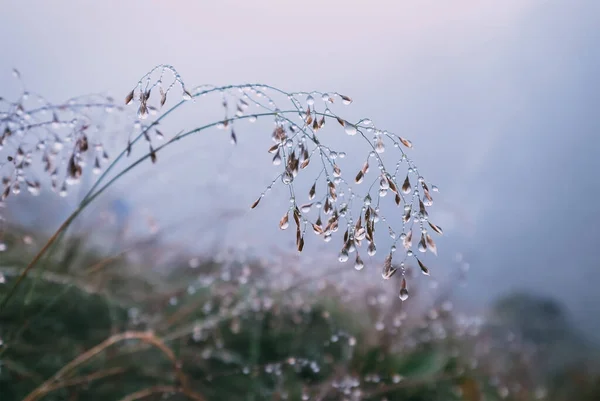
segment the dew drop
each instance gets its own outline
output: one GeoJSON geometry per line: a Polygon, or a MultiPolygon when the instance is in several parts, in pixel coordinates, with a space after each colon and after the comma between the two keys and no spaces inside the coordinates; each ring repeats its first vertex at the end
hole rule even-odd
{"type": "Polygon", "coordinates": [[[374,243],[372,242],[371,242],[368,247],[367,250],[368,255],[370,256],[374,256],[376,253],[376,248],[374,243]]]}
{"type": "Polygon", "coordinates": [[[352,136],[356,135],[357,131],[357,130],[356,126],[351,124],[346,121],[344,126],[345,130],[345,131],[348,135],[352,136]]]}
{"type": "Polygon", "coordinates": [[[359,258],[357,253],[357,257],[355,261],[354,268],[359,271],[363,269],[364,267],[364,263],[360,257],[359,258]]]}
{"type": "Polygon", "coordinates": [[[338,257],[338,260],[343,263],[347,261],[348,261],[349,257],[348,255],[348,251],[345,249],[341,251],[338,257]]]}
{"type": "Polygon", "coordinates": [[[291,184],[293,180],[293,176],[292,175],[289,171],[285,170],[287,171],[283,174],[281,179],[284,184],[287,185],[291,184]]]}
{"type": "Polygon", "coordinates": [[[407,288],[403,288],[400,290],[399,297],[401,301],[403,301],[407,300],[409,295],[407,288]]]}
{"type": "Polygon", "coordinates": [[[312,95],[308,95],[306,99],[306,103],[310,106],[314,105],[315,100],[314,99],[312,95]]]}

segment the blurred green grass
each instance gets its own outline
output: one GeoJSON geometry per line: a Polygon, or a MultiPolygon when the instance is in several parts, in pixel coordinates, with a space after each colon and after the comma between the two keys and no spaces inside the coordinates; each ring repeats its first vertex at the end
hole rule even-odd
{"type": "MultiPolygon", "coordinates": [[[[533,400],[541,394],[530,364],[518,364],[518,348],[514,354],[500,345],[494,354],[477,357],[477,349],[489,336],[485,333],[470,336],[460,335],[453,312],[441,310],[434,319],[408,317],[399,325],[392,324],[399,314],[386,306],[369,303],[359,296],[348,302],[343,289],[330,284],[323,286],[280,286],[271,267],[258,260],[228,263],[207,258],[191,269],[186,258],[171,261],[167,269],[161,272],[123,254],[107,255],[87,246],[84,236],[65,239],[16,292],[0,316],[0,401],[28,399],[61,400],[110,400],[131,399],[143,389],[158,390],[143,399],[187,399],[195,395],[207,400],[363,400],[456,401],[533,400]],[[53,380],[47,380],[85,352],[126,332],[139,337],[115,342],[53,380]],[[494,362],[501,358],[515,365],[498,374],[494,362]],[[376,327],[375,320],[385,322],[385,329],[376,327]],[[442,329],[444,336],[431,335],[442,329]],[[503,398],[503,391],[513,385],[503,398]]],[[[5,283],[0,285],[0,296],[5,296],[35,247],[21,240],[29,233],[12,228],[7,251],[1,257],[5,283]]],[[[547,400],[598,400],[598,383],[586,375],[569,392],[547,400]]]]}

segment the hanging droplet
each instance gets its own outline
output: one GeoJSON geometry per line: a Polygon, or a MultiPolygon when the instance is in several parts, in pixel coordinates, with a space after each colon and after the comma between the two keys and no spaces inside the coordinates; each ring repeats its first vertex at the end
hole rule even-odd
{"type": "Polygon", "coordinates": [[[348,123],[350,122],[345,121],[345,126],[344,124],[345,131],[348,135],[352,136],[356,135],[357,131],[357,129],[355,125],[348,123]]]}
{"type": "Polygon", "coordinates": [[[289,226],[289,216],[287,212],[281,219],[279,225],[280,229],[283,230],[287,229],[289,226]]]}
{"type": "Polygon", "coordinates": [[[348,261],[349,257],[348,252],[348,250],[344,248],[340,253],[338,257],[338,260],[343,263],[347,261],[348,261]]]}
{"type": "Polygon", "coordinates": [[[183,89],[183,93],[182,96],[183,100],[188,101],[192,99],[192,97],[191,93],[184,88],[181,89],[183,89]]]}
{"type": "Polygon", "coordinates": [[[375,242],[370,242],[368,248],[367,247],[367,252],[369,256],[374,256],[376,253],[376,247],[374,243],[375,242]]]}
{"type": "Polygon", "coordinates": [[[403,301],[407,300],[409,295],[408,290],[406,288],[402,288],[400,291],[399,296],[400,300],[403,301]]]}
{"type": "Polygon", "coordinates": [[[286,185],[290,185],[293,180],[293,176],[287,169],[282,176],[281,181],[286,185]]]}
{"type": "Polygon", "coordinates": [[[309,94],[306,99],[306,103],[310,106],[314,105],[314,100],[313,96],[309,94]]]}
{"type": "Polygon", "coordinates": [[[418,250],[423,253],[427,251],[427,246],[425,234],[424,236],[422,233],[421,238],[418,244],[418,250]]]}
{"type": "Polygon", "coordinates": [[[352,103],[352,99],[349,97],[344,95],[340,95],[341,98],[344,105],[350,105],[352,103]]]}
{"type": "Polygon", "coordinates": [[[357,253],[355,261],[354,268],[359,271],[363,269],[364,265],[364,263],[360,257],[358,253],[357,253]]]}

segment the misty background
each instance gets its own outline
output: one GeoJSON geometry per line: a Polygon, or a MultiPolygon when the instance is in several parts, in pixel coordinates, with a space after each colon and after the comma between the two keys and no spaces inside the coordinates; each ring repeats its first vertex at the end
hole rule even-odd
{"type": "MultiPolygon", "coordinates": [[[[439,258],[429,259],[432,270],[442,270],[452,264],[456,253],[462,253],[469,262],[468,286],[457,292],[466,308],[478,309],[501,294],[520,289],[555,297],[568,307],[579,326],[598,340],[600,293],[596,290],[600,274],[596,247],[600,246],[599,170],[600,94],[600,3],[593,0],[557,1],[373,1],[368,2],[328,1],[279,2],[263,0],[252,2],[218,1],[128,2],[18,1],[1,0],[0,15],[1,54],[0,61],[0,96],[16,88],[10,69],[18,67],[28,88],[55,102],[81,94],[105,91],[119,100],[155,65],[165,63],[176,67],[188,85],[262,82],[291,91],[339,91],[355,99],[346,112],[357,117],[369,117],[378,125],[412,139],[415,148],[410,153],[427,179],[441,187],[432,211],[432,220],[443,226],[446,235],[438,241],[439,258]]],[[[268,253],[274,243],[282,246],[282,234],[277,228],[278,214],[247,208],[275,174],[266,151],[270,132],[251,126],[238,130],[239,144],[236,148],[209,135],[194,140],[193,147],[173,146],[174,161],[143,171],[122,185],[137,185],[128,200],[134,208],[148,209],[160,224],[179,221],[214,208],[216,214],[230,209],[242,217],[215,228],[222,241],[250,246],[258,253],[268,253]]],[[[207,245],[202,233],[182,229],[179,239],[193,246],[207,245]]],[[[283,211],[287,201],[282,191],[268,200],[283,211]]],[[[351,156],[359,146],[342,138],[338,145],[351,156]]],[[[194,110],[179,123],[194,124],[194,110]]],[[[293,235],[285,232],[285,240],[293,251],[293,235]]]]}

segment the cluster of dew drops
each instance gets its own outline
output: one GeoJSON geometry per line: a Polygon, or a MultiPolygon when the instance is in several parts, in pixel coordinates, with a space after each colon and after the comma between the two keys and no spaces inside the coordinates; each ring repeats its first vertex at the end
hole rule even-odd
{"type": "MultiPolygon", "coordinates": [[[[378,129],[370,119],[365,118],[353,123],[334,113],[330,107],[337,103],[350,106],[352,98],[335,92],[288,92],[263,84],[230,85],[221,87],[198,86],[189,92],[175,69],[168,65],[159,65],[143,76],[125,98],[125,104],[138,103],[138,119],[145,119],[165,104],[169,92],[176,86],[182,90],[182,100],[178,105],[211,92],[221,93],[225,117],[214,124],[217,128],[230,130],[231,142],[237,144],[237,135],[233,128],[236,121],[247,119],[252,122],[260,118],[273,117],[274,127],[271,136],[273,143],[268,149],[274,166],[280,167],[280,172],[250,207],[256,208],[269,190],[280,182],[288,188],[290,196],[290,206],[278,223],[281,230],[286,230],[294,222],[296,229],[296,247],[300,253],[304,247],[306,231],[312,231],[326,242],[331,241],[334,233],[344,230],[342,247],[339,253],[339,262],[347,262],[354,253],[354,267],[359,271],[365,266],[360,249],[364,243],[369,258],[377,253],[375,234],[384,230],[393,241],[383,263],[382,277],[389,280],[397,271],[401,272],[400,299],[407,300],[408,292],[405,271],[409,260],[415,260],[422,274],[429,275],[429,270],[417,255],[429,251],[437,255],[437,247],[429,231],[442,235],[442,228],[429,221],[427,208],[433,204],[432,192],[437,192],[437,187],[427,183],[405,151],[412,148],[412,141],[386,130],[378,129]],[[338,160],[347,157],[346,153],[333,150],[323,142],[327,135],[320,134],[330,123],[349,136],[363,141],[367,151],[361,166],[347,176],[338,164],[338,160]],[[295,180],[299,173],[310,170],[316,175],[308,192],[308,203],[298,203],[300,196],[295,180]],[[391,218],[387,218],[381,209],[386,199],[399,211],[391,218]],[[396,162],[391,170],[386,167],[383,155],[390,146],[394,148],[385,157],[396,162]],[[284,96],[288,101],[285,108],[280,108],[275,101],[275,96],[284,96]],[[150,104],[151,95],[158,92],[159,105],[155,107],[150,104]],[[169,85],[164,84],[164,73],[170,73],[174,78],[169,85]],[[248,113],[251,104],[263,111],[255,114],[248,113]],[[395,257],[398,246],[404,249],[404,257],[395,257]],[[360,201],[360,213],[356,219],[352,213],[360,201]],[[399,172],[403,165],[407,167],[406,173],[399,172]],[[366,193],[360,194],[360,187],[366,188],[366,193]],[[231,104],[235,111],[230,114],[231,104]]],[[[143,133],[150,146],[152,161],[157,159],[146,128],[143,133]]],[[[350,155],[352,160],[360,160],[361,155],[350,155]]]]}
{"type": "MultiPolygon", "coordinates": [[[[429,221],[427,208],[433,204],[432,192],[439,191],[435,185],[428,185],[404,150],[412,148],[412,142],[388,131],[376,128],[370,119],[364,118],[354,124],[333,113],[329,107],[339,97],[344,105],[352,104],[352,99],[344,95],[314,92],[287,94],[295,107],[301,123],[297,124],[285,116],[278,116],[272,136],[274,144],[267,150],[273,155],[273,164],[277,166],[284,165],[284,170],[267,188],[267,192],[280,178],[282,183],[290,187],[290,206],[278,224],[282,230],[288,229],[293,218],[296,228],[296,243],[298,251],[302,251],[307,228],[328,243],[339,230],[341,222],[345,222],[342,248],[339,253],[339,262],[347,262],[354,252],[354,267],[361,271],[365,264],[358,249],[366,242],[366,254],[372,258],[376,253],[375,231],[387,231],[393,242],[383,264],[382,277],[389,280],[399,269],[402,275],[399,298],[404,301],[409,297],[405,273],[407,258],[414,258],[423,274],[429,275],[429,270],[413,250],[414,243],[419,253],[431,252],[437,255],[437,247],[429,232],[444,233],[440,227],[429,221]],[[368,153],[361,167],[351,174],[351,179],[347,179],[336,160],[347,157],[346,152],[336,152],[321,142],[320,131],[330,119],[335,126],[341,126],[346,135],[363,139],[368,153]],[[292,184],[296,176],[313,162],[318,165],[318,174],[308,192],[308,203],[299,204],[297,190],[292,184]],[[393,170],[388,170],[383,160],[383,154],[390,142],[397,153],[395,166],[393,170]],[[388,194],[387,199],[400,210],[396,217],[386,219],[380,207],[388,194]],[[406,253],[398,265],[392,261],[399,242],[406,253]],[[372,164],[377,166],[376,174],[370,174],[370,183],[365,183],[368,192],[363,195],[358,191],[360,184],[368,180],[372,164]],[[355,219],[352,214],[353,205],[362,199],[360,215],[355,219]],[[319,94],[325,109],[320,111],[314,96],[319,94]],[[404,163],[407,167],[406,176],[399,173],[404,163]],[[312,219],[309,214],[315,210],[317,215],[312,219]],[[297,99],[304,95],[303,101],[297,99]]],[[[265,195],[265,190],[251,207],[256,207],[265,195]]],[[[359,155],[351,155],[355,161],[359,155]]]]}
{"type": "Polygon", "coordinates": [[[22,89],[15,101],[0,97],[0,173],[2,181],[0,196],[0,251],[5,251],[7,246],[3,239],[3,226],[4,218],[1,213],[9,196],[19,195],[25,189],[33,196],[38,196],[49,180],[52,191],[63,197],[67,196],[69,187],[80,182],[85,169],[89,169],[95,174],[99,174],[102,168],[109,160],[109,156],[103,144],[110,121],[108,115],[115,115],[114,111],[122,111],[122,107],[117,107],[111,97],[99,94],[76,97],[61,103],[53,104],[40,95],[26,90],[18,70],[13,70],[13,74],[22,89]]]}

